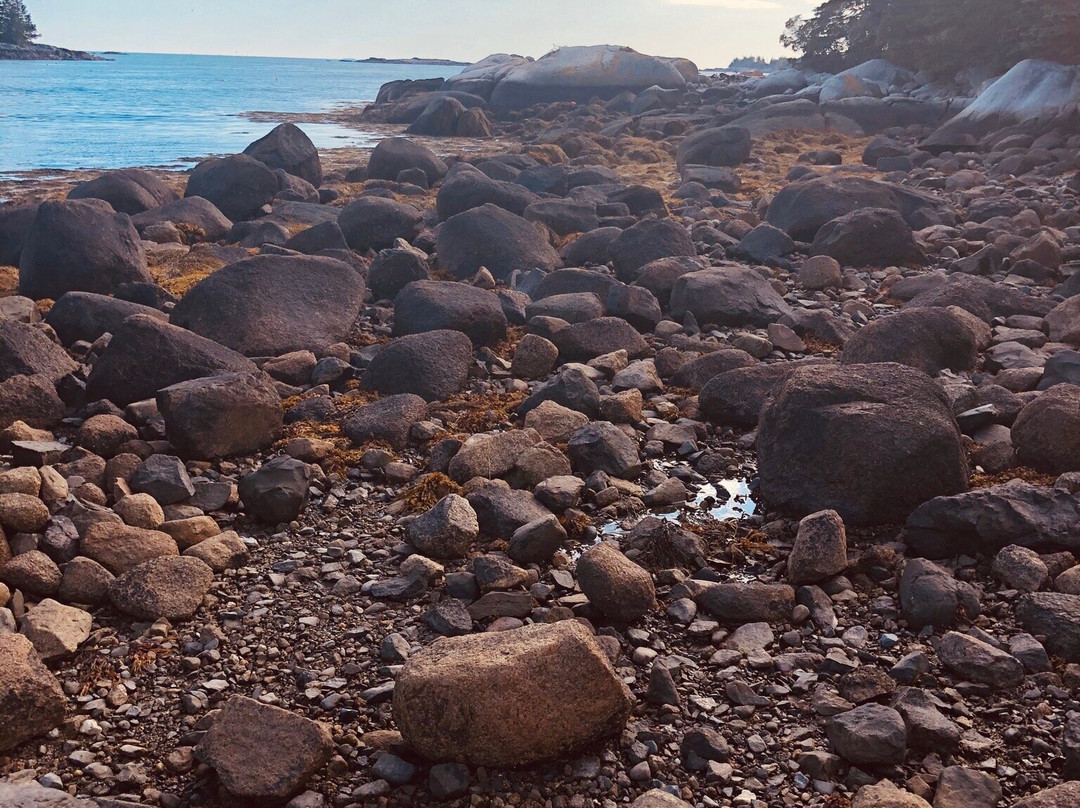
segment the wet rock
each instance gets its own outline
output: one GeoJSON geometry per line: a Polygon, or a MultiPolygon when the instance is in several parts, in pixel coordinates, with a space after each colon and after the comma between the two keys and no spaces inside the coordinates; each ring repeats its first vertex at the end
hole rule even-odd
{"type": "Polygon", "coordinates": [[[0,749],[6,752],[29,740],[45,734],[63,722],[66,710],[66,699],[58,681],[41,662],[29,639],[19,634],[0,635],[0,749]]]}
{"type": "Polygon", "coordinates": [[[583,593],[589,598],[590,603],[611,620],[622,623],[631,623],[656,607],[655,591],[651,576],[646,570],[630,560],[610,543],[602,542],[583,553],[577,564],[577,577],[583,593]]]}
{"type": "Polygon", "coordinates": [[[1013,687],[1022,681],[1024,674],[1023,667],[1019,661],[1010,655],[978,639],[956,632],[948,632],[937,645],[937,654],[942,663],[956,675],[968,681],[978,682],[999,688],[1013,687]]]}
{"type": "Polygon", "coordinates": [[[907,738],[906,729],[899,713],[893,709],[875,704],[867,704],[831,718],[827,725],[827,733],[831,744],[838,754],[856,765],[885,765],[902,763],[906,754],[907,738]]]}
{"type": "Polygon", "coordinates": [[[223,374],[218,376],[184,382],[164,388],[157,394],[157,404],[164,420],[167,438],[183,457],[211,459],[254,453],[270,446],[281,435],[283,415],[279,396],[271,380],[264,374],[223,374]]]}
{"type": "Polygon", "coordinates": [[[328,762],[333,752],[333,739],[328,726],[280,708],[263,704],[242,696],[233,696],[225,704],[207,733],[195,748],[195,755],[202,762],[215,770],[222,784],[232,794],[241,798],[284,801],[301,790],[311,777],[328,762]]]}
{"type": "Polygon", "coordinates": [[[901,365],[888,363],[839,367],[811,366],[797,369],[774,389],[762,412],[757,444],[761,492],[768,503],[800,514],[830,508],[837,511],[847,524],[897,522],[907,517],[911,510],[934,496],[958,493],[967,487],[967,463],[960,444],[960,434],[943,392],[926,375],[901,365]]]}
{"type": "Polygon", "coordinates": [[[307,464],[285,456],[279,456],[263,464],[260,469],[244,477],[239,484],[239,496],[248,514],[265,522],[276,524],[293,520],[307,505],[312,469],[307,464]]]}
{"type": "Polygon", "coordinates": [[[365,373],[362,382],[365,388],[387,395],[412,393],[428,401],[444,399],[463,389],[466,383],[473,352],[472,344],[467,336],[457,331],[440,330],[397,338],[378,352],[365,373]]]}
{"type": "Polygon", "coordinates": [[[800,521],[797,536],[788,560],[788,578],[792,584],[815,583],[831,577],[843,571],[847,566],[847,551],[846,532],[842,519],[835,511],[827,510],[806,516],[800,521]]]}
{"type": "Polygon", "coordinates": [[[476,513],[465,498],[450,493],[429,510],[412,521],[407,528],[406,538],[410,545],[422,554],[438,558],[459,558],[464,556],[478,538],[479,526],[476,513]]]}
{"type": "Polygon", "coordinates": [[[536,625],[514,630],[441,640],[408,660],[399,675],[394,692],[394,717],[407,743],[427,758],[498,767],[524,765],[558,758],[587,747],[621,730],[629,715],[632,699],[627,689],[614,674],[610,662],[588,630],[574,620],[547,625],[536,625]],[[509,719],[516,714],[522,716],[521,721],[509,719]]]}

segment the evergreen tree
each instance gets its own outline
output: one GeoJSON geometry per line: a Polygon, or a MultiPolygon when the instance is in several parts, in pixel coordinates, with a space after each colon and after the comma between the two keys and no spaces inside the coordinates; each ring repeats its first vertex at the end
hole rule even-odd
{"type": "Polygon", "coordinates": [[[39,36],[36,28],[22,0],[0,0],[0,43],[22,46],[28,45],[39,36]]]}

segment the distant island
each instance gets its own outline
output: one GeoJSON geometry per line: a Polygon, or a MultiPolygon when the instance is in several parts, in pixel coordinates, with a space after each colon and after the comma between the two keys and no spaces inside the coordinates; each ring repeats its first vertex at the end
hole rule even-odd
{"type": "Polygon", "coordinates": [[[363,64],[381,64],[414,65],[457,66],[467,66],[472,63],[466,62],[444,59],[422,58],[414,57],[406,59],[392,59],[373,57],[369,57],[364,59],[343,59],[340,61],[363,64]]]}
{"type": "Polygon", "coordinates": [[[111,61],[102,57],[87,52],[71,50],[54,46],[36,43],[21,45],[14,45],[0,42],[0,60],[43,61],[111,61]]]}

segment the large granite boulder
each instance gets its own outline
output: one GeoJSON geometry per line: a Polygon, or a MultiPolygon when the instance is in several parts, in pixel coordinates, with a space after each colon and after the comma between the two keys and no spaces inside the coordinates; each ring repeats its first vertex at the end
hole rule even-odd
{"type": "Polygon", "coordinates": [[[843,264],[857,267],[872,266],[882,267],[893,266],[922,266],[926,260],[925,254],[916,242],[911,228],[897,211],[883,208],[867,208],[854,211],[827,222],[818,230],[810,251],[812,255],[828,255],[843,264]]]}
{"type": "Polygon", "coordinates": [[[485,204],[447,219],[440,229],[437,243],[438,259],[441,267],[458,279],[470,278],[482,267],[486,267],[496,279],[505,279],[515,270],[539,269],[549,271],[561,265],[558,254],[538,227],[523,218],[492,204],[485,204]]]}
{"type": "Polygon", "coordinates": [[[688,312],[692,312],[699,323],[738,327],[764,327],[779,320],[791,311],[787,303],[765,277],[750,267],[732,265],[683,274],[674,282],[670,299],[670,308],[673,317],[681,319],[688,312]]]}
{"type": "Polygon", "coordinates": [[[447,165],[427,147],[405,138],[389,138],[380,141],[370,156],[367,168],[367,178],[372,179],[395,180],[401,172],[415,168],[424,171],[429,185],[435,185],[447,172],[447,165]]]}
{"type": "Polygon", "coordinates": [[[735,125],[705,129],[687,136],[679,145],[677,152],[677,165],[681,168],[687,165],[698,165],[728,167],[739,165],[749,157],[752,143],[750,130],[735,125]]]}
{"type": "Polygon", "coordinates": [[[918,369],[933,376],[945,369],[961,372],[975,369],[982,340],[981,330],[972,327],[970,315],[965,312],[946,308],[905,309],[905,310],[879,318],[859,330],[844,346],[843,364],[866,364],[884,362],[894,362],[918,369]]]}
{"type": "Polygon", "coordinates": [[[198,164],[190,176],[185,191],[185,197],[201,197],[209,201],[231,220],[240,221],[256,218],[262,213],[264,207],[272,202],[278,190],[278,179],[270,168],[258,160],[246,155],[231,155],[225,157],[208,159],[198,164]]]}
{"type": "Polygon", "coordinates": [[[1057,384],[1042,393],[1034,400],[1024,406],[1012,427],[1011,436],[1020,461],[1043,471],[1060,474],[1065,472],[1080,471],[1080,386],[1072,384],[1057,384]]]}
{"type": "Polygon", "coordinates": [[[429,402],[444,399],[464,389],[473,355],[473,347],[469,338],[459,331],[437,330],[398,338],[378,351],[365,372],[362,381],[364,387],[384,395],[412,393],[429,402]]]}
{"type": "Polygon", "coordinates": [[[493,179],[466,164],[454,169],[443,182],[436,197],[436,210],[441,221],[461,213],[488,204],[495,205],[519,216],[524,216],[526,209],[539,199],[536,195],[518,183],[493,179]]]}
{"type": "Polygon", "coordinates": [[[827,223],[853,212],[869,208],[888,209],[899,213],[911,228],[920,229],[933,224],[953,224],[956,215],[943,200],[928,193],[893,184],[856,176],[828,175],[821,177],[790,183],[778,192],[769,206],[766,220],[796,240],[813,241],[819,230],[827,223]]]}
{"type": "Polygon", "coordinates": [[[54,382],[77,369],[77,365],[67,354],[61,346],[52,341],[40,327],[9,319],[0,318],[0,379],[6,380],[17,375],[42,375],[54,382]]]}
{"type": "Polygon", "coordinates": [[[622,730],[629,715],[633,699],[591,633],[580,623],[570,620],[547,625],[533,625],[513,630],[442,639],[409,658],[398,677],[393,698],[394,718],[406,742],[422,756],[432,759],[496,767],[520,766],[557,759],[581,751],[622,730]]]}
{"type": "Polygon", "coordinates": [[[274,128],[270,133],[252,143],[244,150],[245,154],[263,163],[272,169],[281,169],[291,175],[304,179],[317,189],[322,183],[322,171],[319,153],[310,139],[299,127],[291,123],[283,123],[274,128]]]}
{"type": "Polygon", "coordinates": [[[44,202],[39,206],[22,248],[19,263],[19,293],[33,299],[57,299],[69,291],[85,291],[109,294],[120,284],[128,282],[151,282],[143,246],[128,215],[112,212],[104,202],[86,201],[44,202]]]}
{"type": "Polygon", "coordinates": [[[320,350],[347,337],[361,309],[366,292],[363,279],[349,264],[331,258],[302,256],[259,255],[224,267],[196,284],[175,307],[171,315],[172,323],[246,355],[275,356],[298,350],[320,350]]]}
{"type": "Polygon", "coordinates": [[[146,170],[135,168],[128,168],[106,172],[92,180],[80,183],[73,188],[67,195],[68,200],[98,199],[108,202],[116,212],[132,216],[176,201],[180,196],[158,177],[146,170]]]}
{"type": "Polygon", "coordinates": [[[189,196],[155,209],[148,210],[133,217],[132,222],[141,235],[150,226],[168,223],[176,224],[185,235],[189,242],[203,241],[214,242],[221,241],[227,237],[233,225],[231,220],[210,201],[199,196],[189,196]]]}
{"type": "Polygon", "coordinates": [[[375,196],[366,196],[355,200],[341,209],[338,220],[339,226],[350,248],[361,251],[372,249],[378,250],[392,247],[398,238],[410,242],[420,233],[422,226],[422,214],[418,209],[407,203],[375,196]]]}
{"type": "Polygon", "coordinates": [[[80,340],[92,343],[106,333],[114,334],[128,317],[139,314],[165,321],[169,315],[157,309],[113,297],[87,292],[67,292],[57,300],[45,318],[45,322],[53,328],[64,345],[69,345],[80,340]]]}
{"type": "Polygon", "coordinates": [[[595,96],[607,101],[625,91],[639,92],[653,86],[669,89],[683,89],[687,81],[671,60],[641,54],[629,48],[607,45],[560,48],[535,61],[517,65],[505,73],[493,88],[490,98],[492,106],[498,109],[519,109],[538,104],[565,101],[587,102],[595,96]]]}
{"type": "Polygon", "coordinates": [[[894,362],[868,365],[810,366],[797,369],[774,389],[761,413],[757,444],[761,496],[771,505],[802,515],[826,509],[835,509],[849,526],[903,522],[912,510],[933,497],[960,493],[968,488],[968,468],[959,431],[944,392],[925,374],[894,362]]]}
{"type": "Polygon", "coordinates": [[[19,634],[0,634],[0,751],[6,752],[29,740],[46,734],[63,722],[66,711],[66,698],[59,682],[40,660],[29,639],[19,634]]]}
{"type": "Polygon", "coordinates": [[[394,299],[394,336],[400,336],[437,330],[451,330],[463,332],[477,345],[493,346],[506,337],[507,321],[499,299],[494,293],[461,283],[429,280],[420,280],[407,285],[394,299]]]}
{"type": "Polygon", "coordinates": [[[126,319],[95,363],[87,381],[87,396],[89,400],[107,399],[120,406],[154,397],[159,390],[180,382],[228,372],[254,373],[258,370],[253,363],[240,354],[216,342],[181,328],[144,315],[136,315],[126,319]]]}

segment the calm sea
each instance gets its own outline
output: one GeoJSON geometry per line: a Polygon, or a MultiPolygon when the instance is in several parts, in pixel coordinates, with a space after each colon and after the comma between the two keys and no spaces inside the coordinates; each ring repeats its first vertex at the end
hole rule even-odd
{"type": "MultiPolygon", "coordinates": [[[[375,65],[331,60],[140,54],[112,55],[112,62],[36,62],[0,61],[0,174],[37,169],[98,169],[137,166],[189,167],[200,156],[238,152],[271,129],[275,122],[251,122],[242,113],[256,111],[288,113],[321,112],[374,100],[380,86],[390,80],[454,75],[462,68],[419,65],[375,65]]],[[[371,145],[376,138],[332,124],[300,124],[320,149],[371,145]]]]}

